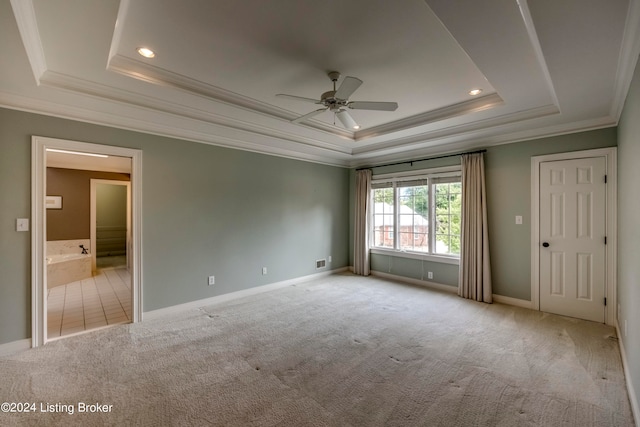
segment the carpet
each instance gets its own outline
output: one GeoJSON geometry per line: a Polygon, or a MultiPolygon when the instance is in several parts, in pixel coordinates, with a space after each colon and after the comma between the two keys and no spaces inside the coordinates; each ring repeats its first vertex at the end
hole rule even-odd
{"type": "Polygon", "coordinates": [[[36,349],[0,358],[0,401],[33,405],[34,411],[0,413],[0,425],[104,425],[325,426],[633,426],[633,422],[614,328],[605,325],[499,304],[484,304],[459,298],[455,295],[364,276],[339,274],[240,299],[176,313],[165,318],[114,327],[56,341],[36,349]]]}

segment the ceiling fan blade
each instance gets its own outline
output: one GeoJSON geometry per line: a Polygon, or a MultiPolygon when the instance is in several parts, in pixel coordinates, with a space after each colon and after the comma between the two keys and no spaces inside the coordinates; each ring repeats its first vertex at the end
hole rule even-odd
{"type": "Polygon", "coordinates": [[[360,101],[352,101],[354,102],[349,102],[347,106],[352,109],[370,110],[387,111],[394,111],[398,108],[398,104],[395,102],[382,102],[360,101]]]}
{"type": "Polygon", "coordinates": [[[297,96],[293,95],[283,94],[276,94],[277,97],[285,98],[299,101],[308,102],[312,103],[319,104],[322,102],[320,101],[315,99],[304,97],[297,96]]]}
{"type": "Polygon", "coordinates": [[[337,90],[334,96],[339,99],[344,100],[348,99],[351,94],[355,92],[363,82],[359,79],[351,76],[347,76],[343,81],[340,86],[337,90]]]}
{"type": "Polygon", "coordinates": [[[341,121],[345,128],[349,129],[350,130],[356,130],[360,128],[360,127],[350,115],[346,110],[341,110],[337,112],[336,111],[336,115],[340,121],[341,121]]]}
{"type": "Polygon", "coordinates": [[[309,113],[292,120],[291,122],[294,123],[299,123],[310,118],[315,116],[327,110],[329,108],[323,108],[311,112],[309,113]]]}

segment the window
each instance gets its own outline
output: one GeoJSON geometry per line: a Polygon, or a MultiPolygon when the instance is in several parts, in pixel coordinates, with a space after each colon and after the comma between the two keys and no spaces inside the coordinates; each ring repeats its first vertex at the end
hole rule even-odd
{"type": "Polygon", "coordinates": [[[440,255],[458,257],[460,253],[461,209],[461,185],[459,172],[448,172],[437,174],[430,174],[418,177],[413,176],[385,177],[374,179],[372,183],[372,195],[371,248],[393,250],[410,253],[440,255]]]}
{"type": "Polygon", "coordinates": [[[394,212],[393,189],[385,183],[374,188],[372,183],[372,189],[374,202],[373,217],[373,246],[390,248],[394,248],[394,212]]]}

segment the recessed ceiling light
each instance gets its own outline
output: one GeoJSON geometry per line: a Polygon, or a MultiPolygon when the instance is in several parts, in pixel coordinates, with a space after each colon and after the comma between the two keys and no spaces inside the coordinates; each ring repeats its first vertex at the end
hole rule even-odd
{"type": "Polygon", "coordinates": [[[478,88],[477,88],[469,91],[468,94],[472,96],[476,96],[482,93],[482,89],[478,88]]]}
{"type": "Polygon", "coordinates": [[[139,47],[138,49],[137,47],[137,52],[142,56],[146,58],[154,58],[155,56],[155,52],[148,48],[144,47],[139,47]]]}
{"type": "Polygon", "coordinates": [[[357,130],[360,129],[360,126],[358,125],[355,125],[354,124],[353,129],[357,130]]]}

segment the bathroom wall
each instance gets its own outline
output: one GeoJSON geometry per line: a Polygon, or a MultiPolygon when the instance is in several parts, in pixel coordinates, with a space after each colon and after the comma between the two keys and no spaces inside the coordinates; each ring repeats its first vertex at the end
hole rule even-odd
{"type": "Polygon", "coordinates": [[[126,181],[130,180],[130,174],[69,169],[47,167],[47,196],[62,196],[62,209],[46,209],[47,231],[47,241],[59,240],[90,239],[90,179],[104,179],[126,181]]]}

